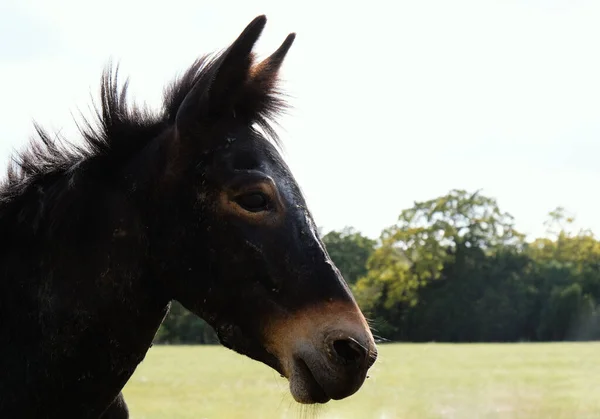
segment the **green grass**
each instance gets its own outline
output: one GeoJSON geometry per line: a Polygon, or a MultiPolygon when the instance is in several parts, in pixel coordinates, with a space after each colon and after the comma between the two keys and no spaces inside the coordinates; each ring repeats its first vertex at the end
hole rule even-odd
{"type": "Polygon", "coordinates": [[[297,405],[290,396],[286,380],[265,366],[221,347],[193,346],[153,347],[124,390],[132,419],[177,418],[213,419],[264,418],[361,418],[416,418],[454,418],[467,419],[488,418],[567,419],[600,418],[600,343],[555,343],[551,344],[483,344],[461,345],[435,344],[393,344],[380,346],[380,356],[367,381],[358,393],[348,399],[329,403],[323,406],[311,407],[297,405]]]}

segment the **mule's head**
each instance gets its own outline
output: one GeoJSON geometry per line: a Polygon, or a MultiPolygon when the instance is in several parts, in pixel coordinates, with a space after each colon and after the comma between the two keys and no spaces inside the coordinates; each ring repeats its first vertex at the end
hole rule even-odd
{"type": "Polygon", "coordinates": [[[169,273],[168,285],[174,298],[210,323],[225,346],[271,366],[289,379],[292,395],[300,403],[320,403],[349,396],[359,389],[376,357],[376,347],[368,326],[348,287],[326,252],[296,181],[274,145],[256,127],[271,134],[267,121],[282,105],[275,92],[278,70],[294,39],[294,34],[290,34],[275,54],[256,64],[251,51],[266,22],[265,16],[260,16],[253,21],[230,47],[211,61],[195,67],[176,83],[170,93],[173,125],[169,135],[168,161],[163,190],[168,191],[163,199],[169,215],[161,230],[163,263],[169,273]]]}

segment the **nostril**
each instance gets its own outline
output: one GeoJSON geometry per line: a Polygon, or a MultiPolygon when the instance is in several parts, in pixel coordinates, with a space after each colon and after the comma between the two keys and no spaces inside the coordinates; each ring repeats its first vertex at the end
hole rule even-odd
{"type": "Polygon", "coordinates": [[[343,363],[348,364],[362,364],[369,351],[353,339],[349,338],[347,339],[341,339],[333,341],[333,348],[339,359],[343,361],[343,363]]]}

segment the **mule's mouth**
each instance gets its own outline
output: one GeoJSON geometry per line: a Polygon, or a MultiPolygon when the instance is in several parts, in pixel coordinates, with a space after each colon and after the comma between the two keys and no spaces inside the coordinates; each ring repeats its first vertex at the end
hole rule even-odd
{"type": "Polygon", "coordinates": [[[312,404],[319,403],[323,404],[332,399],[326,393],[324,389],[319,383],[304,360],[298,357],[294,361],[293,371],[289,378],[291,394],[298,403],[307,404],[312,404]]]}
{"type": "MultiPolygon", "coordinates": [[[[339,351],[339,347],[344,347],[347,340],[334,339],[325,339],[324,344],[315,346],[306,342],[297,346],[296,351],[288,365],[290,392],[297,402],[304,404],[326,403],[331,400],[340,400],[353,394],[363,385],[368,370],[372,365],[377,355],[375,349],[350,354],[345,350],[339,351]]],[[[334,336],[338,336],[337,332],[334,336]]]]}

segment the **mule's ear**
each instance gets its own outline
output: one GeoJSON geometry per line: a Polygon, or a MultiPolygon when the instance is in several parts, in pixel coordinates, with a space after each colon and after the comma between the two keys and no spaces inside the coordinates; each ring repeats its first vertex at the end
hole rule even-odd
{"type": "Polygon", "coordinates": [[[254,87],[263,91],[268,92],[274,88],[276,83],[279,70],[287,54],[295,39],[296,35],[295,33],[291,33],[286,38],[280,47],[270,56],[254,67],[251,72],[252,83],[254,87]]]}
{"type": "Polygon", "coordinates": [[[247,106],[246,112],[254,116],[254,120],[263,128],[267,130],[275,139],[277,136],[267,121],[279,112],[287,107],[286,103],[282,99],[277,90],[277,86],[279,70],[289,50],[295,39],[295,33],[290,33],[280,47],[271,55],[263,61],[253,67],[250,71],[250,78],[247,84],[244,94],[244,102],[247,106]]]}
{"type": "Polygon", "coordinates": [[[266,25],[266,17],[262,15],[255,18],[244,30],[230,47],[226,50],[213,62],[208,65],[198,77],[194,85],[183,101],[177,112],[175,121],[178,132],[184,134],[195,128],[200,121],[210,121],[232,111],[231,106],[235,102],[235,97],[247,81],[249,77],[249,73],[253,60],[252,49],[266,25]]]}

